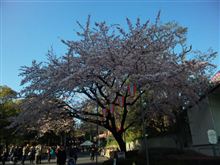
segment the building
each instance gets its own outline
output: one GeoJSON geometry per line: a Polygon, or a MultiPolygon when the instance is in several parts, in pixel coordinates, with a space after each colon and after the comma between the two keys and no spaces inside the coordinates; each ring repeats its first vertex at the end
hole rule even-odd
{"type": "Polygon", "coordinates": [[[219,82],[216,86],[209,91],[208,95],[203,97],[197,105],[188,110],[188,116],[192,139],[192,149],[207,155],[220,155],[220,103],[220,84],[219,82]],[[207,132],[209,130],[215,130],[215,131],[217,135],[218,143],[215,145],[210,144],[207,132]]]}

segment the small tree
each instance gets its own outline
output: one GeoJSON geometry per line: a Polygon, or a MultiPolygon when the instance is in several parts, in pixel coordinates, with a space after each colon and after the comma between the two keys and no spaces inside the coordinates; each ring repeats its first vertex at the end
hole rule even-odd
{"type": "Polygon", "coordinates": [[[209,63],[217,54],[211,50],[206,53],[192,51],[192,47],[186,47],[186,38],[187,28],[181,27],[176,23],[170,22],[164,24],[160,23],[159,13],[155,23],[146,22],[141,24],[139,17],[134,25],[127,19],[128,28],[126,31],[118,25],[108,26],[105,22],[97,23],[91,29],[89,16],[85,27],[78,23],[83,31],[77,33],[81,39],[76,41],[62,40],[62,42],[68,46],[68,52],[61,57],[56,57],[52,51],[48,51],[48,61],[45,63],[38,63],[34,60],[31,67],[24,66],[20,75],[24,77],[21,83],[22,85],[27,84],[22,93],[27,96],[33,93],[44,98],[54,97],[58,99],[57,105],[65,108],[72,116],[82,120],[94,123],[104,127],[110,131],[118,143],[122,151],[126,151],[126,146],[122,136],[123,134],[138,118],[126,122],[127,117],[131,114],[132,108],[143,94],[148,98],[149,107],[157,105],[157,110],[150,108],[148,115],[162,111],[168,113],[172,113],[169,107],[182,107],[194,104],[199,98],[200,94],[202,94],[206,91],[208,82],[209,70],[213,65],[209,63]],[[132,89],[136,86],[138,91],[128,90],[128,86],[132,89]]]}

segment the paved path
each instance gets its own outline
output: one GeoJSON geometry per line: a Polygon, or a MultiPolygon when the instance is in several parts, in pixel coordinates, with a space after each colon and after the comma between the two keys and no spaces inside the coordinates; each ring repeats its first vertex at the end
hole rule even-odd
{"type": "MultiPolygon", "coordinates": [[[[90,158],[89,153],[85,152],[86,153],[79,153],[77,163],[77,165],[96,165],[96,156],[94,160],[90,160],[90,158]]],[[[51,159],[51,161],[52,162],[48,163],[47,160],[42,160],[41,164],[37,164],[39,165],[56,165],[56,161],[55,159],[51,159]]],[[[100,165],[106,160],[107,160],[107,158],[100,156],[98,156],[97,159],[97,164],[100,165]]],[[[13,165],[13,163],[11,163],[8,161],[7,160],[6,165],[13,165]]],[[[25,161],[25,165],[30,165],[30,162],[29,161],[25,161]]],[[[17,164],[17,165],[21,165],[21,164],[20,160],[17,164]]],[[[36,165],[36,164],[32,164],[35,165],[36,165]]]]}

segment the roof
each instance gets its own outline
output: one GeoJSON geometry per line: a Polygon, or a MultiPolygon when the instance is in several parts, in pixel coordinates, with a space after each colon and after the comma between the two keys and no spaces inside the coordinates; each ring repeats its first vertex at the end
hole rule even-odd
{"type": "Polygon", "coordinates": [[[215,86],[209,89],[211,90],[209,90],[204,94],[202,95],[198,101],[195,101],[197,102],[193,105],[191,105],[186,109],[191,109],[192,108],[204,99],[209,95],[212,94],[220,94],[220,83],[215,84],[217,85],[213,85],[215,86]]]}
{"type": "Polygon", "coordinates": [[[82,146],[90,146],[94,144],[90,141],[88,140],[79,145],[82,146]]]}
{"type": "Polygon", "coordinates": [[[208,93],[209,94],[213,93],[216,94],[220,94],[220,83],[219,83],[212,88],[210,90],[208,93]]]}

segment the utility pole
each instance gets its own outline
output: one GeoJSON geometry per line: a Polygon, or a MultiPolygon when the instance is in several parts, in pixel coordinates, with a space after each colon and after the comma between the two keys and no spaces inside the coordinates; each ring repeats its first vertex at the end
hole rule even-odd
{"type": "MultiPolygon", "coordinates": [[[[98,135],[99,137],[98,124],[99,123],[97,123],[96,128],[97,132],[96,141],[96,153],[95,151],[96,155],[96,165],[98,164],[98,135]]],[[[98,103],[97,104],[96,110],[97,114],[97,122],[98,122],[98,103]]]]}

